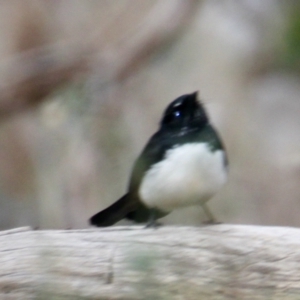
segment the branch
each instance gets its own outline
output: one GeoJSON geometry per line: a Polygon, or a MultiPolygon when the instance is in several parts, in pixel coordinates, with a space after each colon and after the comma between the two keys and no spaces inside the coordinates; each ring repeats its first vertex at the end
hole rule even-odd
{"type": "Polygon", "coordinates": [[[299,257],[300,229],[291,228],[227,225],[215,225],[200,227],[164,227],[157,229],[144,229],[139,226],[117,227],[98,229],[59,231],[33,231],[28,228],[22,228],[0,232],[0,299],[7,299],[32,299],[102,299],[238,299],[299,299],[300,289],[300,262],[299,257]]]}

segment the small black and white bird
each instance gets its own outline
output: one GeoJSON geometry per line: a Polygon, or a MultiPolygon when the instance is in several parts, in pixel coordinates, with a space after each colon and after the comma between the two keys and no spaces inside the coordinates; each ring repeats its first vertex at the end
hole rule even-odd
{"type": "Polygon", "coordinates": [[[184,95],[176,99],[166,108],[161,121],[159,130],[152,136],[134,165],[127,193],[112,205],[91,217],[90,224],[101,227],[112,225],[124,218],[140,223],[147,222],[147,227],[156,226],[156,220],[166,215],[177,208],[198,204],[203,208],[209,223],[215,223],[216,221],[205,203],[225,184],[227,176],[227,160],[225,150],[217,133],[210,123],[207,115],[203,106],[197,99],[197,92],[190,94],[184,95]]]}

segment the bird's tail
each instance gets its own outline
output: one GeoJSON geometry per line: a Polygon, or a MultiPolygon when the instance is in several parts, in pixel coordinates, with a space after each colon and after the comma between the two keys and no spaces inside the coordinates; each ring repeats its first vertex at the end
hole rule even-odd
{"type": "Polygon", "coordinates": [[[134,209],[132,201],[129,198],[129,196],[130,195],[126,194],[113,204],[107,208],[101,211],[90,218],[90,224],[99,227],[103,227],[110,226],[114,224],[124,218],[128,213],[134,209]]]}

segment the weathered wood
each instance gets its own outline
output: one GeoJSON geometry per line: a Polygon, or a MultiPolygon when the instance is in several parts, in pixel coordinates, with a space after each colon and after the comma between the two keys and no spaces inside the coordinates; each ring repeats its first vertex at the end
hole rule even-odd
{"type": "Polygon", "coordinates": [[[199,227],[173,227],[167,226],[156,229],[145,229],[139,226],[113,227],[103,229],[39,231],[32,231],[29,227],[0,232],[0,299],[201,299],[300,299],[300,229],[289,228],[230,225],[215,225],[199,227]]]}

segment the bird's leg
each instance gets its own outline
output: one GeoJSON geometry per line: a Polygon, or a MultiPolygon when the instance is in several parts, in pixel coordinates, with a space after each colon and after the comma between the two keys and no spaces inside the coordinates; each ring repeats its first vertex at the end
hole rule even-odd
{"type": "Polygon", "coordinates": [[[207,203],[205,203],[201,205],[203,210],[205,214],[208,218],[208,220],[203,223],[207,224],[219,224],[221,223],[217,221],[211,212],[206,204],[207,203]]]}
{"type": "Polygon", "coordinates": [[[160,223],[156,221],[157,217],[157,213],[155,209],[150,209],[150,215],[147,223],[145,227],[146,228],[150,228],[152,227],[157,229],[158,227],[162,225],[161,223],[160,225],[160,223]]]}

